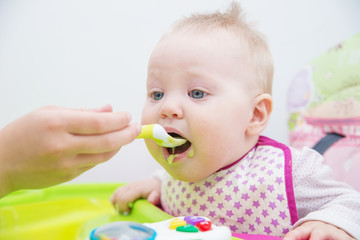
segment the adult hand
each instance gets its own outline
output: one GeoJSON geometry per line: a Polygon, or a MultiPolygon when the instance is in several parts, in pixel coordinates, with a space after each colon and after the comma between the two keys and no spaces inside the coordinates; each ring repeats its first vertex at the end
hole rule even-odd
{"type": "Polygon", "coordinates": [[[121,112],[113,112],[110,104],[99,109],[91,110],[80,110],[49,106],[32,112],[16,120],[0,130],[0,197],[18,189],[42,188],[70,180],[96,165],[109,159],[115,155],[123,145],[127,144],[134,140],[139,133],[141,128],[138,124],[130,124],[131,117],[129,113],[121,112]]]}

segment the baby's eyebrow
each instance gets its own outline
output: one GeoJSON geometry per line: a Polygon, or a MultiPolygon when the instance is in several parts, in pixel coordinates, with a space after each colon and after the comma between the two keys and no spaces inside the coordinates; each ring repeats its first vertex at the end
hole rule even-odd
{"type": "Polygon", "coordinates": [[[158,78],[162,78],[169,74],[171,74],[171,71],[167,70],[166,72],[163,68],[159,67],[151,67],[153,68],[149,68],[147,72],[147,76],[149,77],[149,76],[158,78]]]}
{"type": "Polygon", "coordinates": [[[161,78],[156,76],[148,75],[146,79],[146,85],[148,88],[151,84],[152,87],[158,85],[160,85],[162,82],[161,78]]]}
{"type": "Polygon", "coordinates": [[[195,74],[191,73],[187,79],[188,79],[188,83],[195,86],[198,85],[203,86],[207,88],[214,88],[216,87],[216,83],[215,79],[211,76],[209,75],[205,75],[195,74]]]}

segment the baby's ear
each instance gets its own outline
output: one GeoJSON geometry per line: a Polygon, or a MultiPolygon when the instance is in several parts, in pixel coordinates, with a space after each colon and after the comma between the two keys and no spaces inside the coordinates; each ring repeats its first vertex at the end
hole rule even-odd
{"type": "Polygon", "coordinates": [[[272,109],[272,99],[271,95],[264,93],[255,98],[253,108],[253,115],[246,132],[247,132],[247,134],[251,136],[258,135],[264,130],[267,125],[272,109]]]}

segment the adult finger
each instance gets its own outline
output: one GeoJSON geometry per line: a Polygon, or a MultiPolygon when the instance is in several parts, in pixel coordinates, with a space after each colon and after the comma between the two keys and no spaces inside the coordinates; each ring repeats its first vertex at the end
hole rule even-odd
{"type": "Polygon", "coordinates": [[[113,151],[103,153],[89,154],[78,154],[75,159],[76,163],[82,166],[89,167],[93,167],[112,158],[113,156],[117,154],[120,149],[120,148],[113,151]]]}
{"type": "Polygon", "coordinates": [[[120,130],[115,131],[103,134],[93,135],[74,135],[73,138],[72,151],[79,153],[101,153],[110,152],[116,150],[125,145],[133,141],[137,137],[141,130],[141,128],[138,124],[134,123],[120,130]]]}
{"type": "Polygon", "coordinates": [[[131,115],[126,112],[85,112],[73,111],[69,111],[61,118],[64,122],[66,131],[73,134],[80,135],[101,134],[123,129],[128,125],[131,119],[131,115]]]}
{"type": "Polygon", "coordinates": [[[42,109],[59,110],[78,111],[83,112],[112,112],[113,110],[111,105],[110,104],[106,104],[100,107],[94,108],[70,108],[54,106],[47,106],[42,109]]]}

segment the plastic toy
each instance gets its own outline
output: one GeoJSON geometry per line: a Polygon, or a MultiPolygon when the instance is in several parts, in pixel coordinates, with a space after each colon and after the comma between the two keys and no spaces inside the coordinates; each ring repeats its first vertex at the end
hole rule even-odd
{"type": "MultiPolygon", "coordinates": [[[[40,190],[36,190],[18,191],[0,199],[0,239],[16,239],[37,240],[41,239],[64,240],[88,240],[92,230],[113,222],[117,222],[148,223],[143,226],[152,228],[159,232],[165,222],[173,219],[173,216],[169,215],[145,200],[141,199],[134,203],[131,213],[127,216],[119,215],[110,203],[109,199],[112,194],[119,185],[119,183],[114,184],[67,184],[40,190]]],[[[282,239],[277,237],[255,235],[237,234],[233,234],[232,240],[276,240],[282,239]]],[[[207,228],[206,224],[203,224],[201,227],[207,228]]],[[[175,232],[174,228],[167,231],[175,232]]]]}
{"type": "Polygon", "coordinates": [[[115,223],[110,223],[95,229],[91,232],[90,236],[90,240],[94,240],[115,239],[125,239],[148,240],[153,240],[156,238],[157,234],[153,229],[142,224],[134,222],[113,222],[115,223]]]}
{"type": "Polygon", "coordinates": [[[204,217],[196,216],[186,216],[184,217],[179,217],[155,223],[140,224],[129,222],[116,222],[105,225],[93,230],[90,236],[90,240],[119,239],[153,240],[191,240],[195,239],[208,240],[231,240],[232,238],[231,233],[229,228],[222,226],[216,226],[212,224],[210,220],[204,217]]]}

